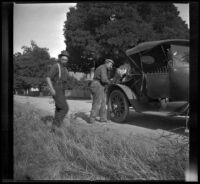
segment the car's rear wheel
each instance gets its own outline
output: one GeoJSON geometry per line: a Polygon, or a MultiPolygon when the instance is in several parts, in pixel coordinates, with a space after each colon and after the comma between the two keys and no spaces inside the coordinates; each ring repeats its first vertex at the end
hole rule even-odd
{"type": "Polygon", "coordinates": [[[119,122],[124,122],[127,118],[129,114],[129,104],[127,98],[124,94],[124,93],[119,90],[114,90],[110,93],[108,101],[108,113],[109,117],[112,121],[119,122]]]}

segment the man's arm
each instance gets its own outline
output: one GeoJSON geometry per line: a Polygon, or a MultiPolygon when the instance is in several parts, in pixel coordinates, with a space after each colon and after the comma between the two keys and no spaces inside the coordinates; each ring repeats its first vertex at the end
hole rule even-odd
{"type": "Polygon", "coordinates": [[[58,68],[57,64],[54,64],[48,72],[46,78],[47,83],[50,89],[51,94],[54,96],[56,93],[52,83],[52,78],[56,77],[54,76],[58,74],[58,68]]]}
{"type": "Polygon", "coordinates": [[[51,94],[54,96],[56,95],[55,89],[54,88],[52,84],[52,82],[50,78],[51,77],[46,77],[47,84],[49,85],[51,94]]]}
{"type": "Polygon", "coordinates": [[[101,82],[104,84],[109,84],[112,82],[108,79],[107,70],[106,68],[102,68],[101,71],[101,82]]]}

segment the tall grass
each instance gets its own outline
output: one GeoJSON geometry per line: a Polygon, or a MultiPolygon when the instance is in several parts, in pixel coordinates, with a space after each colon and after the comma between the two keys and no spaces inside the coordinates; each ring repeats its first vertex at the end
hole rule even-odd
{"type": "Polygon", "coordinates": [[[116,130],[112,130],[105,126],[95,125],[90,125],[86,123],[81,123],[73,117],[68,119],[62,127],[56,134],[50,133],[48,126],[41,120],[44,116],[41,111],[35,109],[29,105],[23,105],[14,103],[14,178],[17,180],[29,179],[40,180],[124,180],[184,180],[184,172],[188,155],[188,140],[172,142],[167,140],[164,136],[154,139],[139,135],[130,135],[123,136],[116,130]],[[164,138],[168,141],[163,141],[164,138]]]}

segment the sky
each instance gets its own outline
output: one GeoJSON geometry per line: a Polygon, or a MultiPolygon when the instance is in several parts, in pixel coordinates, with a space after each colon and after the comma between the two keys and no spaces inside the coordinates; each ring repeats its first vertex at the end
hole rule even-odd
{"type": "Polygon", "coordinates": [[[189,3],[185,4],[186,3],[179,4],[181,3],[177,4],[174,4],[177,8],[179,12],[179,16],[185,21],[187,22],[185,23],[189,26],[187,27],[190,27],[189,20],[189,3]]]}
{"type": "MultiPolygon", "coordinates": [[[[14,44],[13,42],[14,49],[14,53],[18,52],[22,52],[21,46],[30,46],[31,40],[35,41],[38,46],[42,48],[48,48],[51,57],[57,58],[61,51],[66,49],[66,46],[64,42],[64,34],[63,30],[64,26],[64,21],[66,21],[66,14],[69,10],[69,7],[72,7],[76,5],[76,3],[50,3],[46,4],[39,3],[35,4],[14,4],[14,23],[13,28],[14,44]]],[[[189,27],[189,4],[174,4],[178,9],[179,12],[182,19],[185,20],[189,27]]]]}

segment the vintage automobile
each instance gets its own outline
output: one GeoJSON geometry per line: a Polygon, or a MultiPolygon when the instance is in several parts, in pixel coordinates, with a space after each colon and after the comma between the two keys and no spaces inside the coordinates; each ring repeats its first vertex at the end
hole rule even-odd
{"type": "Polygon", "coordinates": [[[123,80],[119,83],[108,85],[108,115],[111,120],[117,122],[124,122],[128,116],[130,107],[133,108],[136,112],[166,116],[184,115],[188,118],[189,106],[189,40],[177,39],[167,39],[169,40],[164,40],[145,42],[127,50],[125,52],[131,67],[131,72],[125,76],[123,80]]]}

